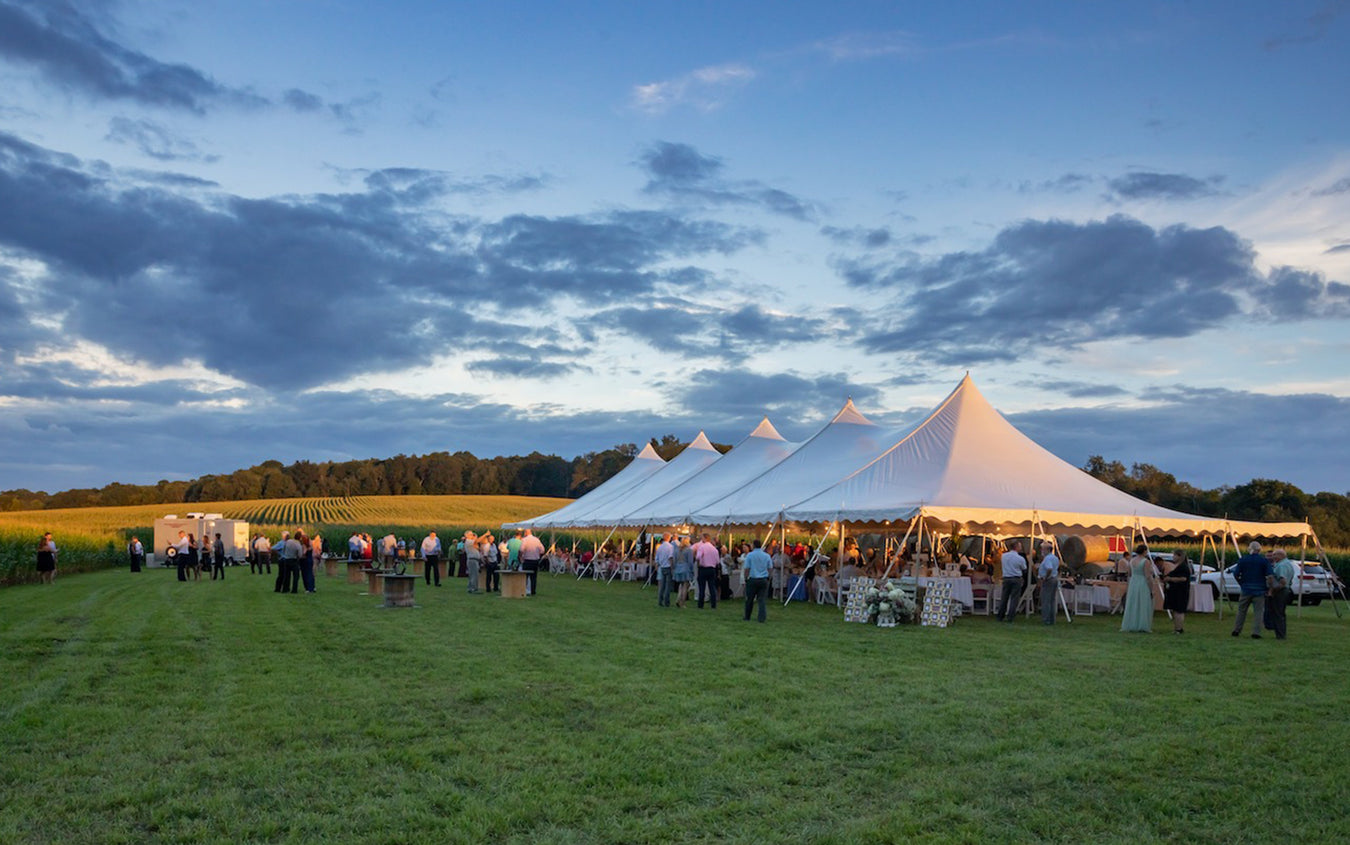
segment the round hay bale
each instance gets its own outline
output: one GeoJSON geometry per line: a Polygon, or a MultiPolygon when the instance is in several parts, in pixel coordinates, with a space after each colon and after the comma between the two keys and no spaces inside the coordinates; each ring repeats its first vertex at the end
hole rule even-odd
{"type": "Polygon", "coordinates": [[[1076,570],[1088,562],[1104,562],[1109,560],[1109,539],[1099,535],[1062,535],[1056,538],[1060,549],[1061,561],[1076,570]]]}

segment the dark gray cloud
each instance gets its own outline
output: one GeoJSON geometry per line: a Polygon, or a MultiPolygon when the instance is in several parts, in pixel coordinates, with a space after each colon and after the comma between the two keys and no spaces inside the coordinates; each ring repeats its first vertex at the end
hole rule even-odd
{"type": "Polygon", "coordinates": [[[1094,453],[1125,463],[1151,463],[1183,480],[1204,488],[1245,483],[1253,478],[1276,478],[1289,481],[1309,492],[1328,491],[1346,494],[1348,483],[1343,462],[1326,460],[1328,455],[1342,454],[1344,433],[1350,430],[1350,399],[1318,394],[1278,396],[1247,391],[1174,386],[1150,389],[1139,394],[1151,405],[1140,407],[1065,408],[1009,414],[1010,421],[1043,446],[1079,467],[1094,453]]]}
{"type": "Polygon", "coordinates": [[[1313,196],[1321,197],[1338,195],[1350,192],[1350,176],[1339,179],[1327,187],[1313,191],[1313,196]]]}
{"type": "Polygon", "coordinates": [[[1109,398],[1125,396],[1130,392],[1117,385],[1072,380],[1039,379],[1020,381],[1018,385],[1040,391],[1068,396],[1072,398],[1109,398]]]}
{"type": "Polygon", "coordinates": [[[1273,36],[1263,42],[1263,47],[1270,51],[1292,46],[1313,43],[1322,39],[1331,29],[1337,18],[1350,9],[1350,3],[1345,0],[1332,0],[1301,21],[1300,31],[1273,36]]]}
{"type": "Polygon", "coordinates": [[[385,168],[364,173],[364,184],[370,191],[388,193],[406,204],[420,205],[441,197],[451,195],[500,195],[536,191],[546,187],[549,181],[547,177],[534,175],[521,175],[509,176],[490,174],[469,179],[457,178],[448,172],[416,168],[385,168]]]}
{"type": "Polygon", "coordinates": [[[564,376],[581,368],[577,364],[543,360],[531,357],[498,357],[470,362],[465,365],[468,371],[478,374],[523,379],[550,379],[564,376]]]}
{"type": "Polygon", "coordinates": [[[1124,199],[1143,199],[1188,200],[1212,196],[1219,194],[1219,187],[1224,180],[1221,175],[1200,179],[1183,174],[1152,172],[1134,172],[1109,180],[1108,187],[1116,197],[1124,199]]]}
{"type": "Polygon", "coordinates": [[[771,312],[754,303],[732,304],[712,306],[670,297],[651,300],[643,306],[621,305],[595,312],[584,323],[592,333],[604,330],[638,340],[664,353],[691,359],[714,358],[728,365],[740,364],[753,353],[787,345],[817,341],[826,336],[830,322],[819,317],[771,312]]]}
{"type": "Polygon", "coordinates": [[[115,117],[110,122],[106,140],[135,146],[145,155],[161,161],[187,161],[211,163],[219,160],[219,156],[203,153],[193,141],[178,135],[160,124],[150,120],[115,117]]]}
{"type": "Polygon", "coordinates": [[[644,189],[647,193],[664,195],[683,201],[709,204],[756,207],[805,222],[814,219],[816,211],[811,204],[787,192],[754,180],[731,181],[722,177],[724,164],[720,158],[704,155],[690,145],[663,141],[655,144],[642,154],[640,162],[650,178],[644,189]]]}
{"type": "Polygon", "coordinates": [[[1324,251],[1324,254],[1337,254],[1346,252],[1350,252],[1350,244],[1339,244],[1329,248],[1324,251]]]}
{"type": "Polygon", "coordinates": [[[661,385],[674,405],[697,413],[698,418],[716,420],[723,428],[733,419],[754,420],[767,413],[777,425],[801,429],[816,426],[833,414],[851,397],[861,408],[872,403],[881,393],[875,387],[854,382],[844,373],[805,376],[791,372],[760,374],[742,370],[704,369],[695,372],[675,384],[661,385]]]}
{"type": "Polygon", "coordinates": [[[322,109],[324,104],[322,98],[312,93],[293,88],[283,92],[281,100],[283,104],[297,112],[316,112],[322,109]]]}
{"type": "Polygon", "coordinates": [[[1189,336],[1241,314],[1264,320],[1289,320],[1350,314],[1350,288],[1316,273],[1281,267],[1264,274],[1255,267],[1252,246],[1222,226],[1202,230],[1180,225],[1157,229],[1121,214],[1104,220],[1081,224],[1062,221],[1026,221],[1007,228],[984,251],[951,253],[927,260],[905,254],[893,261],[852,259],[836,262],[840,273],[854,287],[895,297],[867,314],[862,345],[871,352],[888,353],[921,350],[933,361],[953,365],[1013,359],[1028,353],[1043,354],[1101,338],[1189,336]]]}
{"type": "MultiPolygon", "coordinates": [[[[858,227],[846,228],[831,226],[821,227],[821,233],[836,243],[843,245],[861,247],[867,249],[879,249],[892,245],[898,238],[888,229],[883,227],[871,228],[858,227]]],[[[905,243],[913,243],[906,238],[905,243]]]]}
{"type": "Polygon", "coordinates": [[[368,180],[365,191],[346,194],[250,199],[221,194],[184,193],[0,133],[0,196],[25,196],[25,203],[0,204],[0,244],[49,268],[44,287],[67,336],[87,338],[131,358],[162,366],[192,359],[247,382],[270,387],[304,387],[360,373],[426,363],[439,354],[454,354],[465,340],[491,336],[484,321],[466,319],[469,312],[545,309],[562,296],[590,308],[704,287],[703,271],[680,262],[710,253],[728,254],[762,237],[754,231],[657,212],[626,211],[582,217],[513,216],[493,221],[446,217],[434,202],[456,186],[421,171],[380,171],[368,180]]]}
{"type": "Polygon", "coordinates": [[[244,106],[264,105],[267,101],[249,90],[224,86],[199,70],[183,64],[165,63],[113,41],[75,4],[58,1],[32,6],[0,1],[0,56],[11,63],[29,65],[58,86],[96,98],[133,101],[146,105],[201,113],[216,103],[244,106]]]}

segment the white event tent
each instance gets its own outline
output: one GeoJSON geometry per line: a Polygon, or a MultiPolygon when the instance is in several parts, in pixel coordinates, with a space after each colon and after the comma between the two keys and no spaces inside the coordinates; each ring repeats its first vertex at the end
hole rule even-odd
{"type": "Polygon", "coordinates": [[[754,476],[748,477],[743,484],[731,492],[698,508],[690,514],[689,521],[701,525],[746,524],[767,524],[777,520],[785,506],[825,487],[874,458],[894,440],[895,432],[878,426],[861,414],[850,399],[841,410],[818,432],[778,463],[754,476]]]}
{"type": "Polygon", "coordinates": [[[767,419],[725,456],[719,456],[702,432],[679,456],[664,464],[649,444],[627,468],[586,496],[554,512],[504,527],[655,527],[688,524],[704,526],[839,523],[874,526],[927,524],[938,531],[955,524],[967,531],[992,534],[1137,532],[1146,535],[1316,537],[1307,523],[1256,523],[1193,515],[1157,506],[1119,491],[1050,453],[1020,432],[990,405],[967,374],[950,395],[914,429],[899,431],[876,426],[849,401],[827,425],[799,446],[783,440],[767,419]]]}
{"type": "Polygon", "coordinates": [[[683,484],[660,494],[645,503],[628,511],[616,523],[623,526],[674,526],[688,523],[691,515],[701,506],[718,499],[742,486],[748,478],[753,478],[782,461],[798,447],[800,443],[785,441],[766,416],[758,426],[717,461],[709,464],[683,484]]]}
{"type": "Polygon", "coordinates": [[[990,405],[967,374],[954,391],[921,423],[874,460],[825,489],[784,508],[780,518],[795,522],[842,521],[860,523],[907,522],[917,517],[936,524],[959,524],[968,530],[1005,534],[1033,529],[1070,533],[1106,533],[1135,530],[1149,535],[1250,535],[1288,537],[1303,536],[1311,531],[1306,523],[1251,523],[1191,515],[1154,505],[1109,486],[1045,450],[1006,420],[990,405]]]}
{"type": "Polygon", "coordinates": [[[525,528],[554,528],[572,524],[616,501],[620,500],[631,490],[652,475],[666,466],[666,462],[661,458],[649,442],[629,464],[609,479],[576,500],[554,511],[531,519],[502,525],[504,529],[525,528]]]}
{"type": "Polygon", "coordinates": [[[711,466],[715,466],[723,459],[721,454],[701,430],[696,438],[678,454],[657,471],[644,478],[641,483],[625,491],[623,495],[594,508],[580,518],[571,520],[569,525],[576,527],[614,527],[620,525],[624,515],[630,512],[634,505],[679,489],[692,478],[711,466]]]}

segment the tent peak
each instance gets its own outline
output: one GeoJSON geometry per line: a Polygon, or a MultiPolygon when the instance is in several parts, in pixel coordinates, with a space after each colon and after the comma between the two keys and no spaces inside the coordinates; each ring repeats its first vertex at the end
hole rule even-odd
{"type": "Polygon", "coordinates": [[[640,452],[635,456],[634,460],[645,459],[653,459],[664,462],[651,443],[649,441],[640,452]]]}
{"type": "Polygon", "coordinates": [[[702,429],[696,437],[685,449],[696,449],[710,451],[717,451],[702,429]]]}
{"type": "Polygon", "coordinates": [[[875,425],[870,421],[855,406],[852,399],[849,398],[843,407],[834,417],[831,421],[832,424],[839,423],[867,425],[875,425]]]}
{"type": "Polygon", "coordinates": [[[753,437],[776,440],[785,440],[772,424],[766,415],[755,429],[747,437],[753,437]]]}

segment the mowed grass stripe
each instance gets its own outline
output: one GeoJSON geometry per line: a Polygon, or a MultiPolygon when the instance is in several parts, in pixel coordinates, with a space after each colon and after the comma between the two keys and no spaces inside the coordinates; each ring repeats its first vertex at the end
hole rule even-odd
{"type": "Polygon", "coordinates": [[[769,625],[743,624],[735,602],[710,610],[658,610],[653,590],[545,576],[539,598],[518,602],[465,594],[457,578],[439,590],[418,583],[419,609],[385,610],[340,579],[320,578],[318,596],[275,595],[271,578],[231,568],[224,583],[177,583],[171,572],[108,572],[0,591],[0,667],[4,671],[0,731],[0,841],[712,842],[1073,841],[1227,841],[1259,839],[1269,829],[1271,792],[1287,798],[1281,832],[1296,841],[1335,841],[1346,828],[1345,726],[1332,703],[1345,698],[1349,624],[1323,606],[1291,617],[1291,641],[1229,639],[1230,618],[1191,616],[1186,636],[1119,634],[1119,617],[1090,617],[1046,631],[1030,619],[1009,627],[976,617],[945,631],[846,625],[832,608],[774,607],[769,625]]]}

